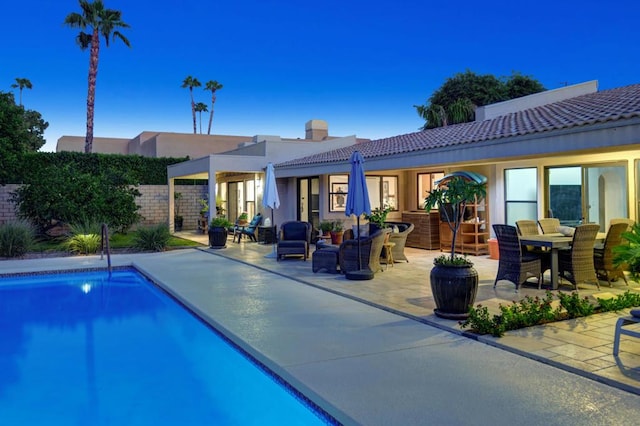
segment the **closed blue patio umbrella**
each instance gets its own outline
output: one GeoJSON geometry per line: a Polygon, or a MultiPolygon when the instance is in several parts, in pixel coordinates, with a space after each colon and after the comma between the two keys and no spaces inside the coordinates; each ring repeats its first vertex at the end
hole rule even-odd
{"type": "Polygon", "coordinates": [[[360,216],[363,214],[370,214],[371,210],[363,165],[364,159],[359,151],[354,151],[350,158],[351,168],[348,185],[347,197],[345,211],[345,215],[348,216],[355,214],[357,219],[358,241],[358,271],[347,272],[345,275],[347,279],[358,280],[367,280],[373,278],[373,271],[362,269],[360,238],[360,216]]]}
{"type": "MultiPolygon", "coordinates": [[[[263,207],[271,209],[271,227],[275,226],[273,215],[273,210],[279,208],[280,202],[277,187],[274,168],[272,163],[268,163],[266,170],[264,189],[262,203],[263,207]]],[[[276,258],[275,248],[274,244],[274,252],[264,257],[276,258]]]]}

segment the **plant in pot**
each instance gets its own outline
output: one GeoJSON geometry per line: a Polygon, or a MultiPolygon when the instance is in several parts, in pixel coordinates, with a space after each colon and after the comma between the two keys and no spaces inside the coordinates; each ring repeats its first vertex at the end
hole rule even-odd
{"type": "Polygon", "coordinates": [[[391,211],[391,207],[388,205],[384,205],[383,208],[376,208],[371,211],[371,214],[365,214],[365,219],[369,220],[370,227],[369,232],[372,233],[379,229],[383,229],[387,227],[386,223],[388,213],[391,211]]]}
{"type": "Polygon", "coordinates": [[[208,235],[209,237],[209,244],[211,248],[218,249],[226,247],[227,235],[227,230],[232,224],[225,216],[219,216],[212,219],[209,225],[208,235]]]}
{"type": "Polygon", "coordinates": [[[430,274],[430,283],[437,309],[433,312],[440,317],[450,319],[467,319],[469,310],[475,301],[478,284],[478,275],[471,262],[465,256],[455,255],[456,240],[463,222],[467,204],[475,203],[486,197],[486,183],[468,179],[454,175],[450,179],[440,185],[429,193],[425,200],[425,211],[430,212],[433,208],[438,208],[443,219],[447,224],[452,234],[452,238],[450,254],[437,257],[430,274]]]}
{"type": "Polygon", "coordinates": [[[320,222],[319,227],[319,228],[325,236],[330,234],[330,233],[333,229],[333,221],[328,220],[324,220],[320,222]]]}
{"type": "Polygon", "coordinates": [[[332,222],[332,229],[330,232],[332,243],[332,244],[337,245],[341,244],[343,239],[344,231],[344,226],[342,221],[338,220],[332,222]]]}
{"type": "Polygon", "coordinates": [[[248,214],[247,212],[243,212],[239,215],[238,220],[238,225],[244,226],[245,225],[248,223],[248,214]]]}
{"type": "Polygon", "coordinates": [[[612,251],[614,254],[613,263],[614,267],[628,270],[632,279],[636,281],[640,280],[640,224],[634,223],[630,230],[628,230],[622,234],[623,244],[613,247],[612,251]]]}
{"type": "Polygon", "coordinates": [[[182,231],[183,223],[183,216],[180,215],[181,207],[182,194],[179,192],[174,192],[174,202],[175,206],[174,215],[174,232],[178,232],[182,231]]]}

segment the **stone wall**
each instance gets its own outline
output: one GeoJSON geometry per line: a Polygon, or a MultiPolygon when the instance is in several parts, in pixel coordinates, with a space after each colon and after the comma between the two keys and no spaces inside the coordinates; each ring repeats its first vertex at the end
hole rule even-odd
{"type": "MultiPolygon", "coordinates": [[[[138,212],[144,217],[140,225],[148,225],[168,222],[168,185],[143,185],[138,188],[142,195],[136,200],[140,208],[138,212]]],[[[196,185],[177,185],[174,191],[182,193],[182,199],[180,203],[180,213],[184,218],[183,230],[192,230],[197,229],[197,220],[201,207],[199,200],[206,196],[208,189],[206,185],[194,186],[196,185]]],[[[19,184],[9,184],[4,186],[0,186],[0,224],[16,220],[17,217],[14,204],[10,200],[10,193],[18,188],[19,184]]]]}

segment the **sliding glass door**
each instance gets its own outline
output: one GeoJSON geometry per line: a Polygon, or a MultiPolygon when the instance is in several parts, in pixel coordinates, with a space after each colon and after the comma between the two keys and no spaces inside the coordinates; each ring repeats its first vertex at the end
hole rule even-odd
{"type": "Polygon", "coordinates": [[[555,217],[560,219],[561,224],[569,226],[575,226],[582,223],[598,223],[603,231],[607,229],[610,219],[622,217],[628,217],[628,188],[626,164],[622,163],[617,164],[613,163],[600,165],[596,164],[582,167],[551,167],[546,169],[546,179],[547,187],[545,193],[546,197],[547,217],[555,217]]]}

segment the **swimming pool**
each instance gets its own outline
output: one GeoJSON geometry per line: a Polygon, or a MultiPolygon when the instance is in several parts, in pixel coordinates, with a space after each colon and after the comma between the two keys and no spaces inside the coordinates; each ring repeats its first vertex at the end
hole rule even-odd
{"type": "Polygon", "coordinates": [[[0,278],[0,418],[3,425],[122,425],[327,424],[335,421],[315,410],[279,379],[270,375],[174,300],[134,270],[115,270],[111,277],[100,271],[0,278]]]}

